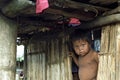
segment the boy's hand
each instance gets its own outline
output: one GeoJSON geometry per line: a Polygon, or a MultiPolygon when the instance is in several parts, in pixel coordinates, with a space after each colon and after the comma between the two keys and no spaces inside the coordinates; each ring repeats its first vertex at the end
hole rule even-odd
{"type": "Polygon", "coordinates": [[[74,56],[74,53],[73,52],[69,52],[69,56],[72,57],[74,56]]]}

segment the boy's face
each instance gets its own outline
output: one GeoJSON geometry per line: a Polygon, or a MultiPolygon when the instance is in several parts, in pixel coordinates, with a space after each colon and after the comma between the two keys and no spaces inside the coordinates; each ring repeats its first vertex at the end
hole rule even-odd
{"type": "Polygon", "coordinates": [[[77,55],[84,56],[89,53],[89,52],[91,48],[90,44],[86,41],[84,40],[77,40],[73,42],[73,47],[77,55]]]}

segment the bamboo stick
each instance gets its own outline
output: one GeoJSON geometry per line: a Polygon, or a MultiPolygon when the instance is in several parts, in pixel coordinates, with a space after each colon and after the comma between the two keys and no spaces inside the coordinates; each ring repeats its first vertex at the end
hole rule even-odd
{"type": "Polygon", "coordinates": [[[117,45],[116,50],[116,80],[119,80],[120,78],[120,23],[115,26],[118,28],[117,31],[117,36],[116,43],[117,41],[116,47],[117,45]]]}

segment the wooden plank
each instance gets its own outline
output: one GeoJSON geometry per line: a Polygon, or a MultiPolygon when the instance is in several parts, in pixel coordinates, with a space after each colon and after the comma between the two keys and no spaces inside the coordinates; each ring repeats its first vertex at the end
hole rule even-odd
{"type": "Polygon", "coordinates": [[[55,80],[60,80],[60,71],[59,58],[59,42],[58,44],[59,40],[57,39],[55,39],[54,42],[54,46],[55,58],[55,73],[54,77],[55,75],[55,80]]]}
{"type": "Polygon", "coordinates": [[[118,27],[117,32],[116,43],[117,41],[116,48],[116,80],[119,80],[120,78],[120,23],[119,23],[114,26],[118,27]]]}

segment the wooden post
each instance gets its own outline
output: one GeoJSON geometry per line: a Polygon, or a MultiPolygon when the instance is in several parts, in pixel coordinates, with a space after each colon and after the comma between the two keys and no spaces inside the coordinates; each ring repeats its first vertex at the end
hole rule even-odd
{"type": "Polygon", "coordinates": [[[27,40],[26,43],[23,45],[25,46],[24,51],[24,79],[27,80],[27,40]]]}
{"type": "Polygon", "coordinates": [[[0,14],[0,80],[15,80],[16,66],[16,37],[17,27],[16,27],[17,25],[10,20],[8,20],[8,19],[4,17],[0,14]]]}

